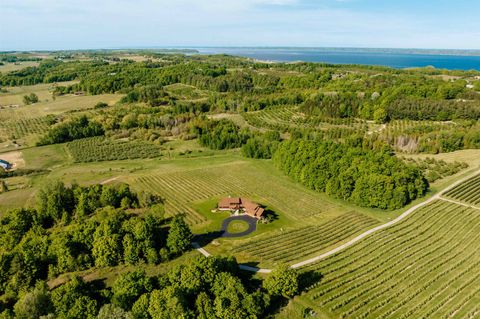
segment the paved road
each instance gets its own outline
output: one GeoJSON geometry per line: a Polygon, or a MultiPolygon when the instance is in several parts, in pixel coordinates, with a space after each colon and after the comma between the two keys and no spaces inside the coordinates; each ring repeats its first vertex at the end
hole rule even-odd
{"type": "MultiPolygon", "coordinates": [[[[347,242],[329,251],[317,256],[295,264],[290,267],[297,268],[319,261],[335,254],[351,246],[375,232],[387,228],[396,224],[404,219],[417,210],[436,200],[444,200],[477,209],[480,208],[463,203],[440,197],[445,193],[462,183],[468,179],[479,174],[480,170],[478,170],[470,175],[457,181],[430,198],[412,207],[393,220],[391,221],[373,228],[359,235],[347,242]]],[[[262,273],[267,273],[271,272],[271,269],[265,269],[243,265],[238,266],[244,270],[262,273]]],[[[205,256],[211,256],[208,252],[197,244],[193,242],[193,246],[201,253],[205,256]]]]}

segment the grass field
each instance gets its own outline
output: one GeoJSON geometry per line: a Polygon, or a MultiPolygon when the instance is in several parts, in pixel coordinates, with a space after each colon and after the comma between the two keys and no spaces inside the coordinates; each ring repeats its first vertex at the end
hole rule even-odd
{"type": "Polygon", "coordinates": [[[302,271],[314,271],[320,273],[322,277],[317,283],[311,286],[309,292],[301,297],[321,312],[332,318],[472,318],[480,314],[480,255],[475,244],[480,238],[480,210],[470,208],[439,200],[415,212],[411,217],[392,227],[379,232],[328,259],[306,267],[302,271]]]}
{"type": "MultiPolygon", "coordinates": [[[[55,120],[55,116],[64,116],[64,114],[75,112],[82,112],[90,110],[99,102],[104,102],[110,105],[117,103],[121,98],[122,94],[106,94],[91,96],[80,96],[68,95],[60,96],[53,100],[52,97],[53,84],[38,84],[38,85],[8,88],[7,86],[7,93],[0,93],[0,150],[12,150],[18,147],[24,147],[33,146],[38,140],[40,134],[44,133],[55,120]],[[23,96],[34,92],[39,98],[39,102],[31,105],[24,105],[23,96]]],[[[57,85],[67,85],[75,82],[61,82],[57,85]]]]}
{"type": "Polygon", "coordinates": [[[227,231],[230,233],[241,233],[249,229],[249,224],[246,222],[241,220],[233,220],[228,224],[227,231]]]}
{"type": "MultiPolygon", "coordinates": [[[[15,87],[6,87],[8,93],[0,93],[0,120],[4,121],[8,120],[14,122],[20,120],[30,119],[42,117],[49,115],[56,115],[64,113],[92,109],[97,103],[102,102],[112,105],[119,101],[123,95],[121,94],[111,94],[89,95],[76,96],[71,94],[56,97],[53,101],[52,94],[54,88],[54,84],[37,84],[39,85],[15,87]],[[39,102],[29,105],[25,105],[23,101],[23,96],[34,92],[39,97],[39,102]]],[[[70,85],[76,82],[60,82],[56,84],[60,86],[70,85]]]]}
{"type": "Polygon", "coordinates": [[[26,62],[22,62],[10,63],[4,62],[4,65],[0,65],[0,72],[5,73],[11,72],[12,71],[16,71],[29,67],[34,67],[39,65],[40,63],[41,62],[33,61],[24,61],[26,62]]]}
{"type": "Polygon", "coordinates": [[[204,99],[208,97],[208,91],[204,91],[199,89],[194,86],[178,83],[174,84],[168,85],[163,88],[170,94],[170,95],[178,99],[185,100],[197,100],[204,99]]]}
{"type": "MultiPolygon", "coordinates": [[[[23,100],[23,96],[31,93],[35,93],[39,99],[39,103],[47,101],[52,101],[52,93],[54,88],[54,84],[47,83],[49,84],[40,84],[29,86],[7,87],[3,87],[8,91],[5,93],[0,93],[1,101],[0,105],[4,106],[7,105],[24,105],[23,100]]],[[[60,86],[65,86],[76,83],[75,81],[70,81],[66,82],[60,82],[56,84],[60,86]]]]}

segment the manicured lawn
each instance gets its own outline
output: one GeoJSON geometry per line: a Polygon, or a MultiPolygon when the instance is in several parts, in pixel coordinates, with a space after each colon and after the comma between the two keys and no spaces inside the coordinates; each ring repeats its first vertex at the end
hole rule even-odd
{"type": "Polygon", "coordinates": [[[241,233],[245,231],[249,228],[249,224],[247,222],[240,220],[233,220],[228,224],[227,231],[230,233],[241,233]]]}

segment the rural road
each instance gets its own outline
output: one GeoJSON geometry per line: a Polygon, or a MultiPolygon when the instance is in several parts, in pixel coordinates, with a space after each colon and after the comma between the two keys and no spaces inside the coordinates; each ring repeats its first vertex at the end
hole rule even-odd
{"type": "MultiPolygon", "coordinates": [[[[345,243],[333,249],[315,257],[306,260],[292,265],[291,268],[299,268],[326,258],[331,256],[353,245],[363,239],[376,232],[394,225],[398,223],[417,210],[438,199],[444,200],[477,209],[480,208],[440,197],[445,193],[467,180],[475,176],[480,173],[480,169],[473,173],[453,183],[438,193],[426,200],[412,207],[393,220],[381,225],[375,227],[357,236],[345,243]]],[[[245,265],[239,265],[239,269],[261,273],[270,273],[271,269],[258,268],[245,265]]],[[[212,256],[205,249],[200,247],[198,243],[192,243],[193,247],[202,254],[207,257],[212,256]]]]}

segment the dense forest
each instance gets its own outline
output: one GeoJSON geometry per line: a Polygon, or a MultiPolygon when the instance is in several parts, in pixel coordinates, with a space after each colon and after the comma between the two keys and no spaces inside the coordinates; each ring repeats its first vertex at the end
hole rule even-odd
{"type": "Polygon", "coordinates": [[[428,187],[428,183],[418,169],[408,166],[385,150],[375,151],[330,142],[298,140],[281,143],[274,156],[274,161],[280,169],[303,184],[312,189],[323,192],[335,197],[349,201],[361,206],[388,209],[397,209],[424,195],[428,187]]]}

